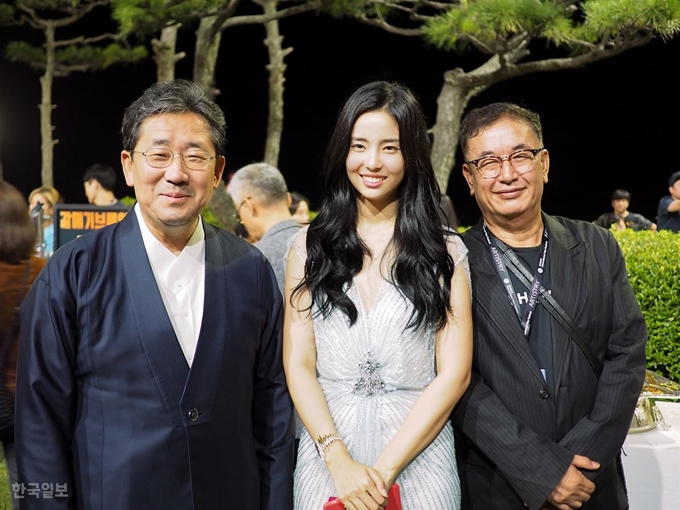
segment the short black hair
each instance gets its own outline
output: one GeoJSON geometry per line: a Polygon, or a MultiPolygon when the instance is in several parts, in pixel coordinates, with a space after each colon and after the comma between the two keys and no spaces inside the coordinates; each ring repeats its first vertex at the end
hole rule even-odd
{"type": "Polygon", "coordinates": [[[114,169],[109,165],[97,163],[92,165],[86,169],[83,175],[83,183],[86,183],[93,179],[96,179],[102,187],[108,191],[114,191],[117,178],[117,175],[114,169]]]}
{"type": "Polygon", "coordinates": [[[612,193],[611,198],[612,201],[617,200],[624,199],[630,202],[631,196],[629,192],[627,190],[623,189],[617,189],[612,193]]]}
{"type": "Polygon", "coordinates": [[[680,171],[677,171],[672,174],[671,175],[669,179],[669,187],[673,186],[679,179],[680,181],[680,171]]]}

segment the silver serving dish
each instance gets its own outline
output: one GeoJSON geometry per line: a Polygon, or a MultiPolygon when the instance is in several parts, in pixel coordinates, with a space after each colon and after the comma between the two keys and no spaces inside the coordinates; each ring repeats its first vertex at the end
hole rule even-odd
{"type": "Polygon", "coordinates": [[[659,423],[665,428],[669,428],[664,419],[660,410],[656,405],[653,399],[646,396],[640,396],[637,403],[628,433],[635,433],[655,429],[659,423]]]}
{"type": "Polygon", "coordinates": [[[629,429],[629,433],[640,432],[656,428],[656,420],[653,409],[656,407],[653,401],[647,397],[639,397],[631,422],[629,429]]]}

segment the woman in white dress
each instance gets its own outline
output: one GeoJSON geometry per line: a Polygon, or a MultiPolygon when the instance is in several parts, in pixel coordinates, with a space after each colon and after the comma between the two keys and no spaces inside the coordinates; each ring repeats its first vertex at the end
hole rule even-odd
{"type": "Polygon", "coordinates": [[[324,169],[326,193],[317,217],[294,238],[287,262],[284,337],[284,363],[290,392],[305,429],[301,434],[294,488],[295,510],[320,510],[330,496],[337,496],[348,510],[380,510],[387,502],[387,491],[394,482],[400,485],[404,510],[453,510],[460,506],[460,487],[455,463],[454,442],[449,415],[469,383],[472,352],[471,298],[465,246],[458,235],[440,223],[440,194],[430,160],[430,143],[422,110],[412,92],[400,83],[372,82],[357,89],[343,105],[327,151],[324,169]]]}

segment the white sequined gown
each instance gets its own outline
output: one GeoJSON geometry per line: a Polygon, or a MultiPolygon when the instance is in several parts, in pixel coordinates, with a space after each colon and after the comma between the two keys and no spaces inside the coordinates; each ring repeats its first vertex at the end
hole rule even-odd
{"type": "MultiPolygon", "coordinates": [[[[366,311],[355,283],[347,290],[358,311],[358,321],[350,328],[346,316],[337,310],[325,319],[319,317],[314,320],[318,377],[336,427],[352,458],[371,467],[399,428],[419,396],[435,377],[435,332],[431,330],[414,332],[405,328],[413,307],[392,284],[384,280],[370,311],[366,311]]],[[[395,481],[401,487],[403,510],[454,510],[460,508],[460,486],[456,466],[452,426],[447,424],[435,440],[403,470],[395,481]]],[[[304,427],[301,432],[297,466],[294,478],[294,492],[295,510],[322,510],[322,506],[335,491],[333,483],[325,464],[318,455],[313,441],[304,427]]],[[[449,244],[454,261],[465,265],[467,274],[467,250],[459,237],[449,244]]],[[[304,245],[299,243],[300,234],[294,242],[295,250],[304,261],[304,245]]]]}

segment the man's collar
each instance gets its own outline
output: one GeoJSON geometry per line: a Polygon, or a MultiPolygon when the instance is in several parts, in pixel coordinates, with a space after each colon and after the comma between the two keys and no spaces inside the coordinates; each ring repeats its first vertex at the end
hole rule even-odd
{"type": "Polygon", "coordinates": [[[291,228],[298,227],[302,228],[300,224],[295,218],[289,218],[291,219],[284,220],[273,225],[262,237],[259,242],[284,230],[291,228]]]}

